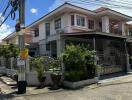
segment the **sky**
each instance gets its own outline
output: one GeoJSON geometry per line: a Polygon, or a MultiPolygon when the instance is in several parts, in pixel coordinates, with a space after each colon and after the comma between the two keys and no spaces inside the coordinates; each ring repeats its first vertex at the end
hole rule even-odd
{"type": "MultiPolygon", "coordinates": [[[[26,8],[25,17],[26,21],[25,19],[26,26],[30,24],[35,21],[49,12],[53,10],[65,2],[66,2],[66,1],[78,6],[83,7],[88,9],[93,10],[100,7],[100,6],[91,2],[90,3],[86,5],[84,4],[78,3],[78,0],[26,0],[26,8]]],[[[14,20],[12,20],[9,16],[9,18],[2,26],[1,28],[0,26],[0,40],[2,39],[14,31],[14,28],[16,21],[17,18],[18,20],[18,11],[16,14],[16,19],[14,20]]],[[[126,5],[131,6],[132,8],[132,3],[132,0],[89,0],[95,2],[99,3],[97,2],[102,1],[106,1],[108,3],[112,3],[109,1],[116,1],[111,4],[117,5],[115,4],[120,4],[122,6],[126,5]],[[128,2],[128,3],[122,3],[124,2],[128,2]],[[127,4],[129,3],[129,5],[127,4]]],[[[130,8],[126,9],[122,8],[122,9],[110,7],[112,9],[118,11],[127,15],[132,16],[132,9],[128,9],[130,8]]],[[[88,0],[81,0],[84,1],[90,1],[88,0]]],[[[1,11],[0,13],[1,15],[1,11]]]]}

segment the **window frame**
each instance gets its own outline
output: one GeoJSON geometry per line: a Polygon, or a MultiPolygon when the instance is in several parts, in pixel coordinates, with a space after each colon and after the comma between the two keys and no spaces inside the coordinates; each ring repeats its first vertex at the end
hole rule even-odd
{"type": "Polygon", "coordinates": [[[39,35],[39,28],[35,28],[34,33],[34,37],[38,37],[39,35]]]}
{"type": "Polygon", "coordinates": [[[91,19],[88,19],[88,29],[92,29],[92,31],[95,27],[95,20],[91,19]]]}
{"type": "Polygon", "coordinates": [[[61,18],[57,18],[59,19],[54,20],[54,26],[55,30],[60,29],[61,29],[62,25],[61,27],[61,18]]]}
{"type": "Polygon", "coordinates": [[[79,14],[75,14],[76,17],[76,25],[81,27],[86,27],[86,17],[82,15],[79,15],[79,14]],[[84,18],[83,20],[81,18],[84,18]],[[81,17],[79,18],[79,17],[81,17]],[[80,25],[79,24],[80,24],[80,25]]]}
{"type": "Polygon", "coordinates": [[[71,26],[74,26],[75,24],[75,14],[71,14],[73,15],[70,15],[71,19],[71,26]]]}
{"type": "Polygon", "coordinates": [[[51,28],[50,24],[51,23],[47,22],[45,24],[45,29],[46,37],[50,36],[50,26],[51,28]],[[48,25],[49,23],[49,26],[46,25],[48,25]]]}
{"type": "Polygon", "coordinates": [[[50,43],[46,43],[46,51],[50,51],[50,43]]]}

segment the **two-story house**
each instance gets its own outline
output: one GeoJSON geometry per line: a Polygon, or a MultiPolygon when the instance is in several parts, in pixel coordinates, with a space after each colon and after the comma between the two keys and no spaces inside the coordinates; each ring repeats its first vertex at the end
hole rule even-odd
{"type": "Polygon", "coordinates": [[[26,28],[34,29],[33,40],[33,42],[39,44],[39,54],[42,55],[47,55],[55,57],[61,53],[63,51],[66,44],[72,43],[76,44],[83,43],[90,46],[90,48],[94,49],[97,53],[97,55],[99,59],[98,63],[102,65],[104,69],[101,74],[107,74],[111,73],[124,71],[128,70],[128,56],[126,56],[128,52],[127,49],[127,42],[130,38],[128,40],[128,34],[125,29],[126,25],[126,22],[131,21],[132,21],[132,17],[122,14],[116,11],[112,10],[108,8],[104,8],[102,7],[93,11],[86,9],[67,3],[66,3],[61,6],[46,15],[34,22],[26,28]]]}

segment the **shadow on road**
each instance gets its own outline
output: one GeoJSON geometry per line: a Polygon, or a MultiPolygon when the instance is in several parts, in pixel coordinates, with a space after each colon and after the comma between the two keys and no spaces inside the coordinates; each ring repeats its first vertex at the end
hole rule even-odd
{"type": "Polygon", "coordinates": [[[102,75],[100,76],[100,80],[102,80],[112,78],[123,76],[128,75],[124,72],[120,72],[111,74],[102,75]]]}
{"type": "Polygon", "coordinates": [[[13,92],[8,94],[4,93],[1,93],[0,96],[0,100],[3,100],[9,99],[10,100],[12,98],[14,98],[17,93],[18,92],[13,92]],[[1,98],[2,98],[3,99],[1,99],[1,98]]]}

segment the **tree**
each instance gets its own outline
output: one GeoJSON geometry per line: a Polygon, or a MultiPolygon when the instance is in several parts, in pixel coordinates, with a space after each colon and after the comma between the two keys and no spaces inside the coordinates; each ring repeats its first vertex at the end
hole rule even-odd
{"type": "Polygon", "coordinates": [[[6,58],[14,57],[15,58],[18,56],[19,52],[19,51],[18,47],[12,44],[9,44],[9,45],[2,48],[0,48],[0,56],[2,56],[6,58]]]}

